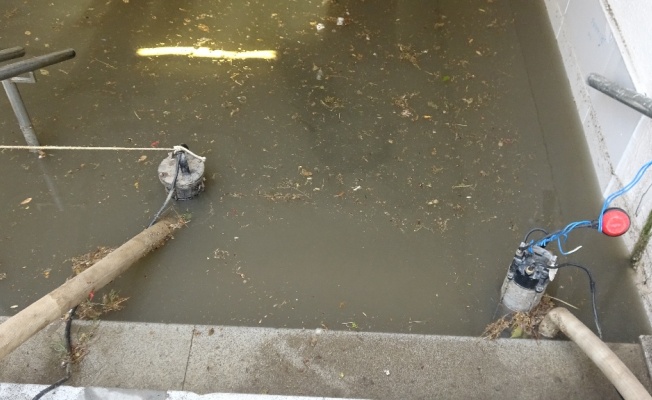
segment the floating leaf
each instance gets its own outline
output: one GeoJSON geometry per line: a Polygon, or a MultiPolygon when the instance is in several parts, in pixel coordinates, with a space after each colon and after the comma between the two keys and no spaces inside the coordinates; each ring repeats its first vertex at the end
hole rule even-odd
{"type": "Polygon", "coordinates": [[[143,155],[139,157],[138,162],[145,162],[143,161],[147,160],[147,156],[145,155],[143,155]]]}
{"type": "Polygon", "coordinates": [[[28,198],[27,198],[20,203],[20,205],[25,205],[31,202],[32,200],[32,198],[30,197],[28,198]]]}
{"type": "Polygon", "coordinates": [[[523,335],[523,330],[521,326],[520,325],[516,325],[512,330],[510,338],[521,338],[523,335]]]}

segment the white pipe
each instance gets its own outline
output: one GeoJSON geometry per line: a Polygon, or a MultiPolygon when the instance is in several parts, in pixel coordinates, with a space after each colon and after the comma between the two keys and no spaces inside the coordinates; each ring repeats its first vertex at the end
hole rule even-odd
{"type": "Polygon", "coordinates": [[[0,325],[0,360],[10,353],[47,325],[59,318],[74,306],[82,302],[91,291],[100,289],[113,280],[146,254],[162,245],[168,237],[177,227],[173,219],[169,218],[160,221],[151,227],[146,229],[78,275],[70,279],[63,284],[10,318],[0,325]]]}
{"type": "Polygon", "coordinates": [[[627,400],[634,399],[652,399],[650,395],[645,388],[632,373],[612,351],[607,345],[603,342],[588,328],[564,307],[558,307],[549,312],[539,326],[539,334],[548,337],[554,337],[560,330],[569,338],[578,345],[605,375],[616,388],[623,398],[627,400]]]}

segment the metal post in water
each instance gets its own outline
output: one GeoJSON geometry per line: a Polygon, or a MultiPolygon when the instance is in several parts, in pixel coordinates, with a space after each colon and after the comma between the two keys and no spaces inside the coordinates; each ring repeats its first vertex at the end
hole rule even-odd
{"type": "MultiPolygon", "coordinates": [[[[28,145],[31,146],[39,146],[39,143],[32,125],[31,121],[21,97],[16,84],[9,79],[1,81],[13,110],[17,118],[22,132],[28,145]]],[[[30,150],[36,153],[36,150],[30,150]]]]}

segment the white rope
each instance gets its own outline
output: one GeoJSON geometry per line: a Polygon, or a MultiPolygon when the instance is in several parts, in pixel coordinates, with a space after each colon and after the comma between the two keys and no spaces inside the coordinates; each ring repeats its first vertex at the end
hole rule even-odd
{"type": "Polygon", "coordinates": [[[188,149],[182,146],[178,145],[176,146],[174,146],[174,151],[175,153],[181,151],[182,151],[204,162],[206,161],[206,157],[202,157],[197,155],[188,149]]]}
{"type": "Polygon", "coordinates": [[[96,147],[74,146],[25,146],[27,145],[20,146],[0,145],[0,150],[83,150],[106,151],[172,151],[177,152],[182,151],[204,162],[207,159],[196,154],[182,146],[175,146],[172,148],[156,148],[152,147],[146,148],[122,147],[96,147]]]}
{"type": "Polygon", "coordinates": [[[153,148],[155,147],[147,148],[119,147],[96,147],[74,146],[25,146],[27,145],[20,146],[16,146],[0,145],[0,149],[19,150],[104,150],[127,151],[172,151],[176,149],[172,148],[153,148]]]}

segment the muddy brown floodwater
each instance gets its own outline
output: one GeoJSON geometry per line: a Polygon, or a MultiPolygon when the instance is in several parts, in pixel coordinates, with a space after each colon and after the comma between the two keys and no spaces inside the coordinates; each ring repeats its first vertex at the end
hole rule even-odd
{"type": "MultiPolygon", "coordinates": [[[[479,335],[494,316],[505,271],[524,233],[535,226],[556,230],[575,220],[596,217],[602,201],[543,4],[527,0],[367,1],[138,1],[134,0],[29,2],[5,0],[0,14],[2,47],[25,46],[29,57],[69,47],[77,50],[77,58],[36,72],[39,83],[19,86],[42,144],[92,146],[167,147],[184,142],[207,159],[206,191],[198,198],[174,206],[192,221],[165,246],[141,261],[108,287],[130,297],[124,310],[108,317],[120,320],[306,328],[469,335],[479,335]],[[141,57],[136,50],[160,46],[203,47],[233,51],[274,50],[277,59],[224,60],[182,56],[141,57]]],[[[166,197],[155,171],[166,153],[54,151],[41,161],[25,151],[0,152],[3,210],[0,214],[0,314],[12,315],[71,276],[69,259],[101,246],[117,246],[144,228],[166,197]]],[[[606,341],[631,341],[649,331],[622,242],[588,231],[574,231],[566,247],[585,246],[567,259],[590,267],[597,282],[599,310],[606,341]]],[[[587,278],[580,271],[562,270],[548,292],[580,308],[574,311],[588,326],[593,326],[587,278]]],[[[24,143],[7,101],[0,100],[0,125],[3,145],[24,143]]]]}

